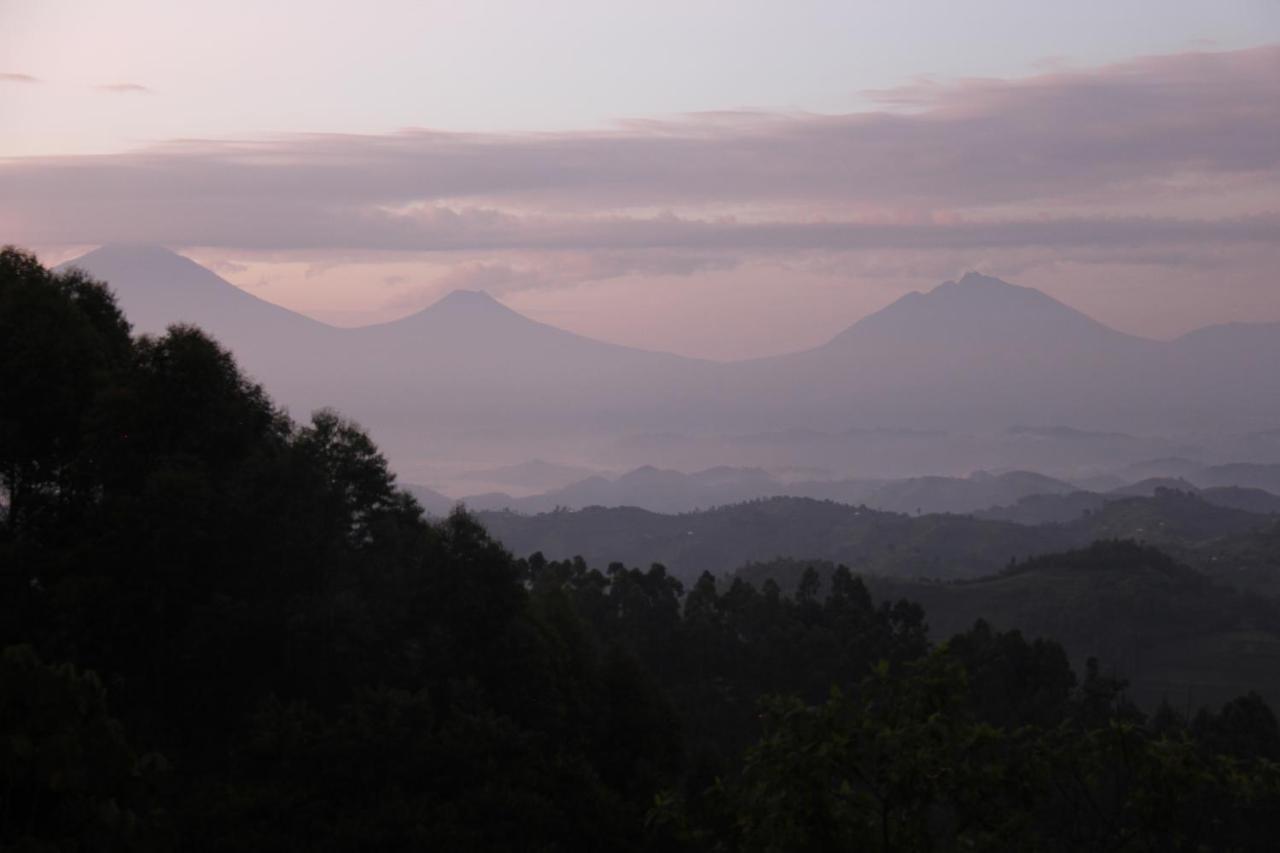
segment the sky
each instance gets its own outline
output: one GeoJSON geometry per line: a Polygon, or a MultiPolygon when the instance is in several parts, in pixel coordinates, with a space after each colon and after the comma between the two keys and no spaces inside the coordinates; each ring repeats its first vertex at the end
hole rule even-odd
{"type": "Polygon", "coordinates": [[[602,339],[713,358],[744,358],[812,346],[902,295],[975,269],[1040,289],[1122,330],[1164,338],[1213,322],[1280,319],[1280,2],[1193,2],[790,2],[293,3],[0,0],[0,241],[32,247],[52,263],[106,241],[171,245],[263,298],[338,324],[357,325],[409,314],[454,288],[484,289],[529,316],[602,339]]]}

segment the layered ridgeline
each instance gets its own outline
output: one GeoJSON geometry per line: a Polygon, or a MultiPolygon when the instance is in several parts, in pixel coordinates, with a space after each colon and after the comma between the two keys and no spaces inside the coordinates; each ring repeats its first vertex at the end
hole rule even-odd
{"type": "MultiPolygon", "coordinates": [[[[909,514],[954,513],[1027,523],[1068,522],[1111,501],[1137,496],[1151,496],[1161,489],[1195,493],[1211,504],[1263,514],[1280,513],[1280,465],[1226,465],[1197,467],[1188,471],[1188,477],[1150,477],[1099,491],[1030,471],[976,472],[966,477],[928,476],[893,479],[787,479],[758,468],[719,466],[690,473],[644,466],[615,477],[596,474],[547,491],[519,497],[499,491],[470,494],[460,500],[473,510],[509,510],[526,514],[594,506],[629,506],[661,513],[679,513],[770,497],[804,497],[909,514]]],[[[412,486],[430,513],[446,515],[455,501],[419,486],[412,486]]],[[[513,466],[515,478],[532,468],[513,466]]],[[[483,476],[508,476],[497,471],[483,476]]]]}
{"type": "Polygon", "coordinates": [[[608,436],[670,432],[747,434],[763,430],[846,430],[852,425],[910,425],[917,429],[1003,429],[1020,424],[1066,423],[1094,430],[1245,432],[1272,429],[1280,418],[1280,375],[1267,367],[1280,360],[1280,325],[1233,324],[1204,329],[1173,341],[1153,341],[1117,332],[1034,290],[976,274],[907,296],[808,352],[722,365],[594,341],[524,318],[482,293],[458,292],[403,320],[357,329],[333,329],[249,296],[208,271],[162,248],[112,246],[69,262],[108,280],[143,332],[177,321],[197,322],[226,342],[253,374],[270,383],[284,402],[302,412],[321,403],[340,406],[390,443],[396,458],[415,459],[443,436],[551,437],[608,436]]]}
{"type": "MultiPolygon", "coordinates": [[[[429,524],[363,431],[331,411],[293,422],[209,335],[188,326],[136,339],[105,288],[76,275],[49,275],[30,255],[0,250],[0,662],[0,848],[20,850],[487,850],[1166,849],[1177,846],[1267,850],[1280,828],[1280,724],[1256,693],[1198,712],[1135,709],[1105,663],[1074,670],[1060,645],[978,625],[938,646],[928,642],[925,612],[907,601],[879,604],[848,570],[831,568],[822,591],[802,576],[792,597],[773,582],[717,584],[708,573],[685,586],[661,568],[593,570],[582,560],[516,559],[464,513],[429,524]]],[[[1139,550],[1097,568],[1184,577],[1166,558],[1139,550]]],[[[1070,554],[1027,565],[1073,569],[1078,557],[1070,554]]],[[[1202,585],[1203,602],[1222,599],[1202,585]]]]}
{"type": "MultiPolygon", "coordinates": [[[[922,604],[931,637],[941,640],[970,629],[979,618],[999,630],[1018,630],[1030,637],[1049,637],[1061,643],[1075,666],[1083,668],[1090,657],[1107,662],[1108,671],[1129,681],[1131,698],[1148,709],[1164,701],[1186,708],[1218,703],[1247,690],[1259,690],[1271,703],[1280,702],[1280,607],[1276,598],[1227,586],[1236,571],[1213,576],[1179,562],[1157,549],[1128,542],[1106,542],[1068,551],[1025,559],[987,576],[948,582],[905,578],[869,577],[865,579],[874,599],[891,602],[903,598],[922,604]]],[[[837,567],[831,561],[779,559],[745,565],[734,576],[757,586],[772,580],[793,594],[809,579],[822,594],[837,567]]],[[[1271,550],[1270,578],[1273,590],[1280,573],[1271,550]]],[[[1269,535],[1273,549],[1279,525],[1269,535]]]]}
{"type": "Polygon", "coordinates": [[[1250,545],[1266,532],[1280,530],[1280,518],[1213,504],[1194,493],[1163,490],[1150,497],[1126,497],[1105,501],[1067,522],[1032,525],[981,517],[946,514],[909,515],[807,498],[778,497],[680,514],[659,514],[632,507],[593,507],[526,515],[504,511],[476,513],[494,535],[516,554],[541,553],[556,560],[580,555],[600,568],[615,560],[631,564],[661,563],[687,583],[704,571],[717,575],[729,574],[745,563],[780,557],[823,560],[845,564],[857,572],[885,577],[951,580],[986,576],[1030,555],[1083,546],[1096,540],[1132,539],[1158,545],[1224,580],[1269,589],[1277,583],[1255,558],[1266,546],[1250,545]]]}

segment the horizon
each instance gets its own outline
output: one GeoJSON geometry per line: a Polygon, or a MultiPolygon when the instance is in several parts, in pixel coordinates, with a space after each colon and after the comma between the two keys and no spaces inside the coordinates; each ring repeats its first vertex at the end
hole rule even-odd
{"type": "Polygon", "coordinates": [[[460,287],[443,292],[433,301],[395,316],[359,324],[343,324],[334,322],[323,315],[315,315],[266,298],[238,285],[181,251],[157,244],[137,243],[114,243],[74,251],[71,256],[48,264],[60,268],[76,267],[78,261],[100,250],[159,250],[195,264],[227,285],[265,302],[334,329],[367,329],[391,325],[450,304],[458,304],[457,296],[478,296],[525,319],[592,340],[618,346],[724,364],[799,353],[827,345],[862,321],[874,316],[912,296],[919,295],[927,296],[940,288],[964,283],[968,278],[992,281],[1012,289],[1031,291],[1044,296],[1061,306],[1118,333],[1153,342],[1168,342],[1215,326],[1238,325],[1267,326],[1279,321],[1253,319],[1235,320],[1196,326],[1172,337],[1151,337],[1119,329],[1037,288],[1006,280],[974,270],[965,270],[952,279],[936,282],[921,289],[907,291],[883,307],[850,319],[831,336],[801,349],[745,355],[734,358],[711,358],[666,350],[634,346],[625,342],[584,334],[535,317],[510,306],[497,295],[482,287],[460,287]]]}
{"type": "Polygon", "coordinates": [[[1163,4],[1157,16],[1140,0],[1101,4],[1088,15],[989,0],[959,12],[937,1],[913,12],[817,0],[789,14],[761,9],[733,16],[723,3],[682,10],[679,29],[666,6],[615,13],[568,1],[530,11],[512,3],[453,8],[395,2],[374,16],[227,5],[185,19],[151,0],[129,0],[110,15],[67,15],[60,4],[0,3],[0,184],[0,223],[7,239],[56,264],[91,246],[128,241],[174,247],[253,295],[332,325],[359,326],[403,317],[456,289],[483,289],[525,316],[593,338],[700,358],[732,360],[804,350],[902,297],[972,270],[1036,288],[1120,331],[1159,340],[1230,321],[1280,321],[1275,270],[1280,267],[1280,114],[1273,83],[1280,74],[1280,6],[1262,1],[1163,4]],[[325,49],[350,57],[340,70],[325,61],[325,49]],[[496,46],[484,56],[464,47],[488,40],[496,46]],[[397,50],[416,41],[439,51],[397,50]]]}
{"type": "Polygon", "coordinates": [[[528,316],[481,289],[457,289],[400,319],[358,327],[336,327],[248,294],[196,261],[162,246],[106,246],[66,262],[109,284],[138,333],[161,334],[172,322],[196,323],[229,346],[243,366],[295,415],[334,405],[368,427],[406,482],[432,486],[457,498],[491,491],[475,472],[544,458],[582,473],[621,472],[649,466],[680,471],[762,468],[786,481],[800,468],[821,480],[971,475],[975,471],[1029,470],[1072,482],[1089,482],[1119,466],[1179,455],[1201,465],[1280,459],[1270,432],[1280,420],[1259,346],[1280,347],[1280,323],[1210,325],[1168,341],[1128,335],[1041,291],[974,271],[902,296],[883,309],[839,325],[838,332],[815,346],[763,358],[705,360],[581,334],[528,316]]]}

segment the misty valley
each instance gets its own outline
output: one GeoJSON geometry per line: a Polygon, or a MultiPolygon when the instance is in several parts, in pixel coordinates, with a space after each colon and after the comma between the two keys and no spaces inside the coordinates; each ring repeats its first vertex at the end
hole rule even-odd
{"type": "Polygon", "coordinates": [[[15,247],[0,257],[0,849],[23,850],[1271,850],[1280,823],[1280,370],[1280,325],[1226,325],[1159,342],[1117,333],[1037,291],[974,274],[904,298],[810,352],[726,364],[613,346],[530,321],[483,293],[459,292],[397,323],[340,330],[259,300],[183,257],[157,247],[107,246],[53,270],[15,247]]]}

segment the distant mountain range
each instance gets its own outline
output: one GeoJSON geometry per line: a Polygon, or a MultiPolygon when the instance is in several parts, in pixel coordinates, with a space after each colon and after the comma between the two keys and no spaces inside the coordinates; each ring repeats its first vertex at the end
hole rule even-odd
{"type": "Polygon", "coordinates": [[[525,417],[530,430],[551,421],[568,423],[627,417],[660,400],[679,401],[680,390],[712,367],[710,363],[596,341],[525,318],[481,291],[455,291],[423,310],[397,321],[358,328],[334,328],[257,298],[176,253],[153,246],[105,246],[59,267],[78,267],[109,283],[138,332],[156,333],[173,323],[195,323],[230,348],[250,372],[286,403],[300,409],[332,404],[376,430],[412,423],[412,431],[429,430],[433,425],[472,426],[483,419],[525,417]]]}
{"type": "MultiPolygon", "coordinates": [[[[563,487],[520,497],[503,492],[489,492],[462,497],[459,502],[476,511],[505,510],[527,514],[592,507],[633,507],[660,513],[681,513],[773,497],[809,498],[908,514],[968,514],[1026,524],[1065,523],[1114,501],[1129,497],[1151,497],[1163,489],[1196,494],[1209,504],[1263,514],[1280,513],[1280,465],[1235,464],[1219,466],[1178,467],[1190,478],[1154,476],[1107,489],[1083,489],[1079,485],[1029,471],[976,472],[966,477],[927,476],[893,479],[781,479],[760,468],[717,467],[689,473],[644,466],[613,478],[595,474],[563,487]]],[[[428,488],[413,486],[427,511],[440,516],[458,502],[428,488]]],[[[545,464],[509,467],[511,471],[564,470],[545,464]]],[[[1136,470],[1151,470],[1150,464],[1135,466],[1136,470]]]]}
{"type": "Polygon", "coordinates": [[[686,584],[705,571],[717,575],[737,570],[752,561],[829,559],[864,574],[898,578],[964,579],[991,574],[1004,569],[1011,560],[1116,539],[1139,540],[1161,548],[1228,583],[1247,582],[1252,588],[1280,588],[1280,567],[1273,566],[1274,550],[1261,562],[1255,553],[1266,554],[1266,547],[1234,548],[1233,539],[1247,544],[1259,532],[1280,531],[1280,519],[1208,502],[1201,494],[1163,491],[1151,497],[1119,497],[1101,502],[1094,511],[1061,523],[1032,525],[966,515],[908,515],[808,498],[778,497],[680,514],[659,514],[633,507],[593,507],[528,515],[505,512],[482,512],[477,515],[497,539],[520,557],[540,550],[549,560],[581,556],[600,570],[613,561],[641,567],[659,561],[686,584]]]}
{"type": "Polygon", "coordinates": [[[1038,291],[973,273],[924,293],[911,293],[810,351],[725,365],[600,342],[524,318],[482,292],[457,292],[402,320],[355,329],[334,328],[256,298],[178,254],[152,246],[107,246],[68,263],[109,282],[138,331],[157,331],[172,322],[193,322],[230,346],[244,365],[298,415],[321,405],[333,405],[364,423],[399,463],[423,457],[444,437],[550,436],[572,446],[592,437],[656,432],[741,434],[798,428],[837,431],[859,424],[903,424],[919,430],[1003,430],[1016,424],[1066,424],[1093,431],[1263,431],[1280,425],[1280,324],[1230,324],[1205,328],[1169,342],[1144,339],[1113,330],[1038,291]]]}
{"type": "Polygon", "coordinates": [[[561,488],[523,498],[503,493],[485,493],[461,499],[473,510],[510,510],[526,513],[548,512],[557,508],[579,509],[591,506],[631,506],[662,513],[679,513],[777,496],[805,497],[904,513],[970,513],[990,507],[1014,503],[1028,495],[1061,495],[1077,490],[1071,484],[1031,472],[1019,471],[996,474],[979,472],[965,478],[934,476],[898,479],[782,480],[759,468],[716,467],[688,474],[645,466],[611,479],[598,474],[561,488]]]}

